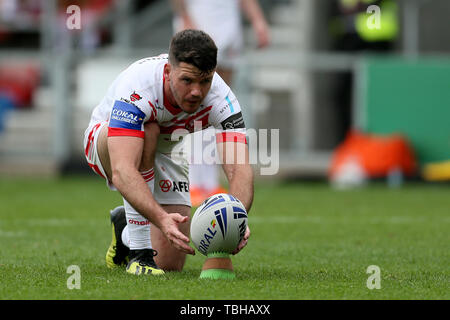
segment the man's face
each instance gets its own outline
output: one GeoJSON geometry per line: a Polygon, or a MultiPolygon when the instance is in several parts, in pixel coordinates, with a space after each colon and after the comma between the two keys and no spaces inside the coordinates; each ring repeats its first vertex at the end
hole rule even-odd
{"type": "Polygon", "coordinates": [[[167,64],[164,72],[166,77],[169,81],[170,92],[169,94],[176,104],[185,112],[191,114],[197,111],[201,103],[209,92],[214,74],[214,70],[209,73],[203,73],[193,65],[182,62],[177,65],[178,66],[167,64]]]}

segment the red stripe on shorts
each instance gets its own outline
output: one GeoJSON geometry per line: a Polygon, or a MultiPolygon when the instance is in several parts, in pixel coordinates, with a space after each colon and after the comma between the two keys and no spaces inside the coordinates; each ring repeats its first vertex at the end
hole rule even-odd
{"type": "Polygon", "coordinates": [[[106,179],[106,178],[101,172],[98,166],[93,164],[88,163],[89,166],[99,175],[103,178],[106,179]]]}
{"type": "Polygon", "coordinates": [[[88,141],[86,146],[85,153],[86,157],[88,157],[89,149],[94,139],[94,134],[97,129],[98,129],[101,124],[102,123],[97,123],[90,132],[88,137],[88,141]]]}
{"type": "Polygon", "coordinates": [[[147,182],[151,181],[154,177],[154,170],[152,169],[150,170],[145,172],[141,172],[141,174],[145,181],[147,182]]]}

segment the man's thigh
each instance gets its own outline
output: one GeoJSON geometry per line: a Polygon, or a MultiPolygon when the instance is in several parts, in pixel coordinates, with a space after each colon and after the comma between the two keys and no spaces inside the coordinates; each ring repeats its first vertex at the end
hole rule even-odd
{"type": "MultiPolygon", "coordinates": [[[[108,148],[108,127],[107,122],[104,122],[99,129],[99,131],[93,140],[96,154],[96,163],[111,184],[111,180],[112,174],[110,158],[108,148]]],[[[139,169],[141,171],[145,171],[154,167],[154,158],[156,149],[157,139],[159,132],[159,128],[156,124],[148,123],[144,126],[145,132],[145,141],[142,159],[139,169]]]]}
{"type": "Polygon", "coordinates": [[[111,170],[110,159],[108,151],[107,141],[108,131],[108,127],[109,126],[106,125],[102,126],[101,130],[98,136],[97,147],[97,151],[98,157],[101,163],[101,165],[108,178],[108,180],[111,180],[111,170]]]}

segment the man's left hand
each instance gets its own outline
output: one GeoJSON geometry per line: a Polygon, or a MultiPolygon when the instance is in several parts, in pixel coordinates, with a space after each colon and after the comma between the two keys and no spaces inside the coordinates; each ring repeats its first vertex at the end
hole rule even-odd
{"type": "Polygon", "coordinates": [[[231,253],[234,255],[238,253],[247,245],[248,241],[249,238],[251,233],[249,228],[247,224],[247,226],[246,231],[243,238],[239,244],[238,243],[238,247],[231,253]]]}

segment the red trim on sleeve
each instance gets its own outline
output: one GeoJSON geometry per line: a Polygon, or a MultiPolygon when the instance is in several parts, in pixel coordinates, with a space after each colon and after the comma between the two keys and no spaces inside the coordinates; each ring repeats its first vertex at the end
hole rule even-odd
{"type": "Polygon", "coordinates": [[[117,128],[113,128],[109,127],[108,130],[108,137],[115,136],[131,136],[135,137],[144,138],[145,134],[143,131],[133,130],[134,129],[117,128]]]}
{"type": "Polygon", "coordinates": [[[234,142],[243,143],[247,144],[246,135],[242,133],[236,132],[222,132],[216,134],[216,141],[217,143],[230,142],[234,142]]]}

